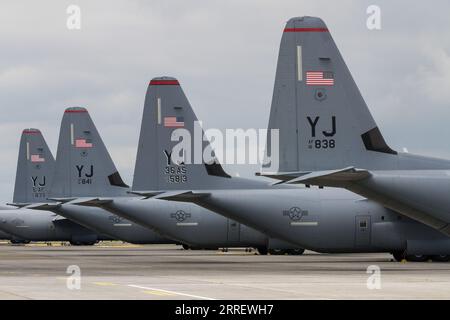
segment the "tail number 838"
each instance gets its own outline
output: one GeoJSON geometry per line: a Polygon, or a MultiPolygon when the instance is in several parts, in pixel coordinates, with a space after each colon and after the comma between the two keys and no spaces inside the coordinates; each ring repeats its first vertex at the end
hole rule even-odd
{"type": "Polygon", "coordinates": [[[333,139],[314,139],[308,141],[308,148],[311,149],[331,149],[335,148],[335,140],[333,139]]]}

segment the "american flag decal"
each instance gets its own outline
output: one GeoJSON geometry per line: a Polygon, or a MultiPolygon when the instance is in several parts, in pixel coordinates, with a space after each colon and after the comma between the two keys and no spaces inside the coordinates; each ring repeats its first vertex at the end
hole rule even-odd
{"type": "Polygon", "coordinates": [[[45,158],[41,157],[41,155],[37,154],[32,154],[30,158],[31,162],[35,163],[40,162],[45,162],[45,158]]]}
{"type": "Polygon", "coordinates": [[[75,147],[78,148],[92,148],[93,146],[92,142],[88,140],[84,139],[76,139],[75,142],[75,147]]]}
{"type": "Polygon", "coordinates": [[[170,117],[164,117],[164,127],[184,127],[184,118],[182,117],[168,116],[170,117]]]}
{"type": "Polygon", "coordinates": [[[306,84],[311,86],[315,85],[328,86],[333,86],[334,84],[334,76],[333,72],[313,71],[307,71],[306,74],[306,84]]]}

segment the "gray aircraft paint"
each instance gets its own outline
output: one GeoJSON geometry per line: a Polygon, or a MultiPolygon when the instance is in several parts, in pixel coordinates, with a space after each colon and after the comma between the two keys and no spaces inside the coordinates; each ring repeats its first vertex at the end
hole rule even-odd
{"type": "Polygon", "coordinates": [[[0,240],[11,240],[12,238],[13,237],[9,234],[5,232],[1,231],[0,232],[0,240]]]}
{"type": "Polygon", "coordinates": [[[69,200],[95,196],[126,196],[129,189],[120,176],[89,114],[85,108],[74,107],[66,109],[62,120],[58,145],[54,179],[50,193],[50,198],[61,201],[63,203],[35,206],[34,209],[46,209],[65,217],[79,224],[111,238],[133,243],[173,243],[151,230],[112,214],[100,208],[82,207],[73,205],[69,200]]]}
{"type": "MultiPolygon", "coordinates": [[[[164,161],[159,159],[160,172],[152,169],[159,166],[155,162],[146,170],[153,170],[153,178],[164,182],[152,188],[179,189],[155,197],[171,200],[192,202],[259,230],[273,237],[277,237],[305,248],[323,252],[368,252],[373,251],[396,252],[407,252],[411,254],[450,254],[450,242],[448,238],[424,225],[398,215],[373,202],[365,200],[359,196],[339,189],[314,190],[307,188],[286,190],[277,186],[269,189],[261,183],[254,182],[252,186],[242,184],[240,190],[235,190],[235,186],[239,185],[239,179],[227,177],[223,174],[219,177],[207,172],[202,164],[185,165],[197,168],[196,174],[188,177],[188,183],[172,184],[165,183],[162,171],[164,161]],[[309,215],[301,216],[298,221],[288,216],[291,209],[296,209],[301,212],[306,211],[309,215]],[[190,186],[194,189],[188,191],[182,189],[190,186]],[[361,229],[360,222],[368,227],[361,229]]],[[[169,135],[163,135],[157,130],[146,136],[144,126],[153,120],[154,125],[156,115],[155,108],[158,98],[162,99],[162,91],[155,91],[154,95],[145,99],[152,101],[143,116],[149,120],[142,122],[140,146],[146,146],[146,156],[150,158],[151,138],[158,137],[158,150],[161,151],[161,145],[168,145],[168,151],[175,142],[167,142],[169,135]]],[[[289,58],[282,41],[279,64],[285,67],[289,58]]],[[[187,100],[174,104],[180,112],[191,108],[187,100]]],[[[192,130],[192,121],[196,120],[195,115],[184,119],[186,129],[192,130]]],[[[168,94],[176,89],[178,84],[172,85],[162,88],[168,94]]],[[[133,185],[133,190],[148,190],[149,185],[133,185]]],[[[291,20],[285,29],[297,28],[291,20]]],[[[279,154],[287,154],[290,149],[284,148],[279,154]]],[[[280,83],[278,72],[276,83],[280,83]]],[[[317,28],[313,24],[307,28],[317,28]]],[[[171,109],[170,116],[176,111],[171,109]]],[[[282,135],[284,128],[279,128],[282,135]]],[[[292,125],[296,125],[295,120],[292,125]]]]}
{"type": "MultiPolygon", "coordinates": [[[[280,186],[269,188],[262,182],[241,185],[241,190],[236,191],[233,187],[239,185],[239,179],[231,178],[221,170],[208,171],[205,165],[200,164],[184,165],[188,168],[182,172],[187,175],[186,183],[170,183],[164,172],[178,172],[173,170],[166,171],[167,160],[163,155],[150,166],[142,165],[150,162],[139,157],[151,157],[151,150],[171,150],[174,143],[170,141],[169,134],[162,135],[157,129],[150,134],[148,127],[154,128],[154,123],[158,121],[158,113],[155,106],[160,106],[160,116],[173,115],[172,104],[163,105],[166,96],[177,96],[176,90],[182,90],[174,78],[157,78],[158,87],[150,85],[147,94],[139,147],[145,146],[145,153],[139,148],[135,177],[147,176],[132,188],[142,194],[152,195],[152,191],[166,188],[167,192],[155,197],[196,203],[207,209],[211,209],[241,223],[252,227],[274,238],[279,238],[302,247],[323,252],[407,252],[411,254],[444,254],[450,252],[450,242],[440,234],[429,228],[405,218],[399,220],[398,215],[374,203],[366,201],[359,196],[339,189],[316,190],[305,188],[288,188],[280,186]],[[298,219],[290,217],[289,211],[294,208],[308,212],[308,216],[302,216],[298,219]],[[186,185],[198,187],[190,191],[182,190],[186,185]],[[200,189],[205,186],[212,187],[217,186],[217,189],[200,189]],[[361,228],[360,222],[366,223],[366,227],[361,228]],[[161,184],[156,184],[150,179],[157,180],[161,184]],[[171,84],[161,85],[165,80],[171,84]],[[233,186],[226,188],[227,183],[233,186]],[[189,170],[192,166],[197,169],[189,170]]],[[[193,245],[200,245],[192,235],[215,239],[206,231],[198,232],[192,224],[206,227],[212,225],[203,223],[205,216],[212,220],[214,216],[199,213],[197,207],[175,206],[170,210],[157,210],[162,207],[157,199],[122,199],[116,198],[103,201],[102,205],[119,214],[149,226],[157,227],[165,232],[193,245]],[[184,212],[177,216],[178,211],[184,212]]],[[[178,116],[183,117],[186,129],[196,118],[185,96],[178,93],[179,100],[171,103],[177,107],[178,116]],[[184,117],[183,111],[191,117],[184,117]]],[[[219,236],[223,228],[214,228],[214,236],[219,236]]],[[[161,125],[158,130],[169,130],[161,125]]]]}
{"type": "MultiPolygon", "coordinates": [[[[208,166],[203,164],[187,164],[180,166],[168,161],[164,151],[170,152],[175,143],[169,138],[175,128],[164,126],[164,118],[175,116],[183,119],[185,129],[193,132],[193,123],[197,119],[184,93],[176,79],[167,77],[160,77],[152,80],[149,85],[145,100],[133,185],[133,191],[151,194],[169,190],[192,187],[206,187],[219,184],[226,188],[268,188],[267,183],[242,179],[231,179],[223,170],[219,163],[208,166]],[[170,182],[182,180],[181,184],[170,182]]],[[[128,198],[114,198],[101,204],[105,209],[155,230],[166,236],[193,247],[209,248],[226,247],[247,247],[292,249],[297,246],[274,239],[270,239],[262,233],[193,204],[175,203],[154,199],[128,198]]]]}
{"type": "Polygon", "coordinates": [[[0,220],[0,228],[5,231],[21,239],[25,239],[31,241],[67,241],[79,244],[92,244],[99,240],[111,240],[111,238],[100,235],[67,219],[50,212],[38,212],[28,209],[18,209],[1,215],[0,220]]]}
{"type": "Polygon", "coordinates": [[[51,197],[57,198],[80,197],[85,197],[104,194],[110,196],[126,195],[128,187],[123,181],[114,164],[89,114],[85,108],[75,107],[66,109],[61,124],[57,154],[55,177],[51,191],[51,197]]]}
{"type": "MultiPolygon", "coordinates": [[[[285,28],[281,41],[268,129],[280,129],[280,172],[328,170],[353,166],[363,169],[365,164],[374,169],[389,170],[424,169],[449,169],[450,161],[412,155],[407,153],[397,153],[386,144],[361,95],[324,22],[320,18],[302,17],[290,19],[285,28]],[[307,73],[312,71],[329,73],[334,81],[334,85],[314,85],[307,81],[307,73]],[[321,143],[320,148],[310,144],[310,140],[335,140],[335,147],[324,147],[325,143],[321,143]],[[303,77],[298,80],[298,63],[302,63],[303,77]],[[297,47],[302,47],[302,57],[299,62],[297,55],[297,47]]],[[[271,151],[270,140],[266,150],[271,151]]]]}
{"type": "MultiPolygon", "coordinates": [[[[31,204],[47,201],[53,176],[55,163],[54,157],[49,149],[41,132],[37,129],[25,129],[22,133],[19,149],[15,184],[13,200],[15,205],[21,206],[27,204],[31,204]]],[[[76,243],[92,243],[105,237],[97,235],[96,233],[51,212],[37,212],[25,208],[15,209],[9,209],[0,211],[0,229],[11,234],[14,238],[32,241],[70,241],[76,243]]]]}
{"type": "Polygon", "coordinates": [[[55,160],[44,139],[41,133],[38,129],[25,129],[22,133],[20,142],[15,184],[14,190],[13,203],[20,204],[43,202],[47,201],[48,194],[52,181],[54,170],[55,160]]]}
{"type": "Polygon", "coordinates": [[[450,181],[449,177],[450,161],[398,152],[394,151],[387,145],[338,50],[325,24],[321,19],[312,17],[292,18],[288,23],[282,38],[269,123],[269,129],[280,128],[280,167],[277,173],[263,172],[263,174],[283,180],[294,179],[290,182],[344,187],[441,231],[445,234],[450,234],[450,203],[447,198],[450,191],[450,181]],[[306,80],[308,70],[326,72],[334,77],[334,85],[313,85],[306,80]],[[298,64],[301,63],[303,78],[298,78],[298,64]],[[300,46],[303,56],[300,62],[296,56],[300,46]],[[328,172],[337,169],[348,169],[343,172],[328,172]]]}
{"type": "Polygon", "coordinates": [[[189,200],[252,227],[273,237],[280,238],[308,249],[320,252],[405,252],[409,254],[450,254],[450,241],[446,236],[427,226],[387,209],[375,202],[367,200],[348,191],[334,188],[319,189],[313,188],[303,188],[299,190],[242,190],[238,193],[231,190],[219,190],[212,192],[210,196],[199,198],[189,198],[189,200]],[[364,237],[366,241],[359,241],[364,237]]]}
{"type": "MultiPolygon", "coordinates": [[[[158,232],[169,238],[192,247],[210,249],[228,247],[272,247],[270,241],[267,236],[246,226],[225,218],[215,213],[200,207],[194,204],[184,203],[171,203],[163,200],[134,198],[129,199],[123,198],[116,198],[111,202],[103,205],[104,208],[119,215],[141,224],[158,232]]],[[[276,248],[290,249],[295,247],[293,244],[277,244],[276,248]]]]}

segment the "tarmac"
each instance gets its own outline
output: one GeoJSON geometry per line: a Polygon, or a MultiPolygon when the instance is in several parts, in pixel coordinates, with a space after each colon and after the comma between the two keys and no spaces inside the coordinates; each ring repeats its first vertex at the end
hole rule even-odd
{"type": "Polygon", "coordinates": [[[251,299],[450,299],[450,263],[422,262],[394,262],[390,254],[319,254],[307,251],[301,256],[258,255],[244,250],[218,251],[183,250],[179,245],[149,245],[141,246],[117,243],[101,243],[95,246],[69,246],[38,244],[21,246],[0,243],[0,299],[178,299],[182,300],[251,299]]]}

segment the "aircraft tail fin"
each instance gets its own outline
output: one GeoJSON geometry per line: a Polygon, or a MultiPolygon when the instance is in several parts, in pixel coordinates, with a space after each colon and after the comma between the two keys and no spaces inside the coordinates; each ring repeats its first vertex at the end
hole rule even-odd
{"type": "Polygon", "coordinates": [[[62,120],[59,138],[56,162],[56,166],[54,180],[51,190],[51,198],[57,198],[83,197],[102,196],[115,196],[126,195],[128,187],[123,181],[112,160],[88,112],[85,108],[74,107],[66,109],[62,120]]]}
{"type": "Polygon", "coordinates": [[[203,162],[203,152],[210,142],[202,141],[197,147],[194,142],[194,135],[197,134],[203,137],[203,131],[194,112],[177,79],[169,77],[159,77],[151,80],[146,93],[144,108],[132,189],[134,191],[185,189],[203,188],[207,185],[215,185],[221,179],[231,178],[223,169],[219,163],[213,161],[203,162]],[[196,148],[200,148],[200,153],[196,152],[196,148]]]}
{"type": "Polygon", "coordinates": [[[14,192],[13,199],[14,204],[27,204],[47,201],[53,177],[55,162],[54,158],[41,132],[37,129],[25,129],[22,133],[19,150],[14,192]]]}
{"type": "MultiPolygon", "coordinates": [[[[279,149],[279,172],[285,172],[327,170],[352,166],[372,169],[376,167],[379,159],[383,158],[385,166],[387,162],[394,164],[397,153],[387,145],[370,112],[326,25],[320,18],[310,17],[291,18],[287,23],[283,32],[278,59],[269,124],[269,129],[279,129],[280,142],[279,149]]],[[[271,154],[270,138],[266,150],[271,154]]]]}

